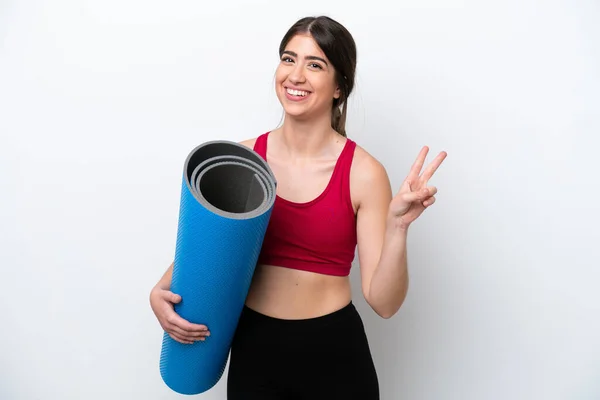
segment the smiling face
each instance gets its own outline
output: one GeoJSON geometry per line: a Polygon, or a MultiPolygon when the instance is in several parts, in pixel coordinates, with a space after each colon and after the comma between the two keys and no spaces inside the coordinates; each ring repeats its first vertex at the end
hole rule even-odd
{"type": "Polygon", "coordinates": [[[335,70],[321,49],[310,35],[295,35],[287,44],[281,56],[280,63],[276,72],[276,93],[286,113],[295,117],[306,117],[325,114],[331,115],[333,99],[339,98],[340,92],[336,83],[335,70]]]}

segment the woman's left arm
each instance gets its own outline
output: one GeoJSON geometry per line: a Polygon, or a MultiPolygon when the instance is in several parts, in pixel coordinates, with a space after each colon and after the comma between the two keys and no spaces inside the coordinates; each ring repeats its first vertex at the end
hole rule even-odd
{"type": "Polygon", "coordinates": [[[420,174],[429,148],[423,147],[397,194],[393,198],[388,176],[384,168],[378,162],[370,162],[371,167],[365,168],[357,173],[362,176],[358,181],[362,183],[358,189],[359,203],[357,218],[358,252],[361,275],[363,295],[374,311],[383,318],[389,318],[396,314],[403,303],[408,290],[407,243],[408,227],[421,215],[424,210],[435,202],[436,187],[428,186],[428,181],[448,154],[441,152],[420,174]]]}

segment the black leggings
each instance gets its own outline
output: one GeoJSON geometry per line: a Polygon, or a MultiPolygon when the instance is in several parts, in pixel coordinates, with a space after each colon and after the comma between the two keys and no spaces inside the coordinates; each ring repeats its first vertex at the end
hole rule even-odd
{"type": "Polygon", "coordinates": [[[350,303],[343,308],[325,316],[300,320],[283,320],[270,317],[244,307],[232,345],[227,382],[228,400],[321,400],[351,399],[379,400],[379,384],[362,321],[354,305],[350,303]]]}

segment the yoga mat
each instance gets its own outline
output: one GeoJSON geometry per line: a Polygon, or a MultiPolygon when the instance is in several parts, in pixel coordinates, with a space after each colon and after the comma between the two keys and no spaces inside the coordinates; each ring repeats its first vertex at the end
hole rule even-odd
{"type": "Polygon", "coordinates": [[[252,150],[238,143],[226,141],[213,141],[202,144],[194,149],[185,159],[171,291],[182,296],[182,301],[175,305],[175,311],[182,317],[190,322],[208,325],[211,335],[204,340],[190,344],[182,344],[174,340],[165,332],[162,343],[160,362],[161,377],[168,387],[181,394],[199,394],[212,388],[222,377],[229,355],[230,347],[249,288],[275,199],[276,181],[272,171],[262,157],[252,150]]]}

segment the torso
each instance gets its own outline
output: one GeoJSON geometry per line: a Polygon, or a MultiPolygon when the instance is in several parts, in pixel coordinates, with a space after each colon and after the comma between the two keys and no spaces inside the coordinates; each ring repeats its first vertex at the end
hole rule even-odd
{"type": "MultiPolygon", "coordinates": [[[[287,319],[297,319],[312,318],[330,313],[347,305],[352,298],[349,276],[335,276],[258,263],[246,301],[247,306],[259,312],[273,317],[287,319]]],[[[276,149],[268,150],[268,162],[278,182],[277,196],[286,200],[299,203],[307,202],[319,196],[327,186],[332,175],[337,158],[344,147],[346,139],[340,136],[329,154],[317,161],[304,163],[299,162],[292,164],[278,154],[276,149]]],[[[256,139],[241,142],[252,149],[256,139]]],[[[352,173],[349,178],[352,182],[352,173]]]]}

